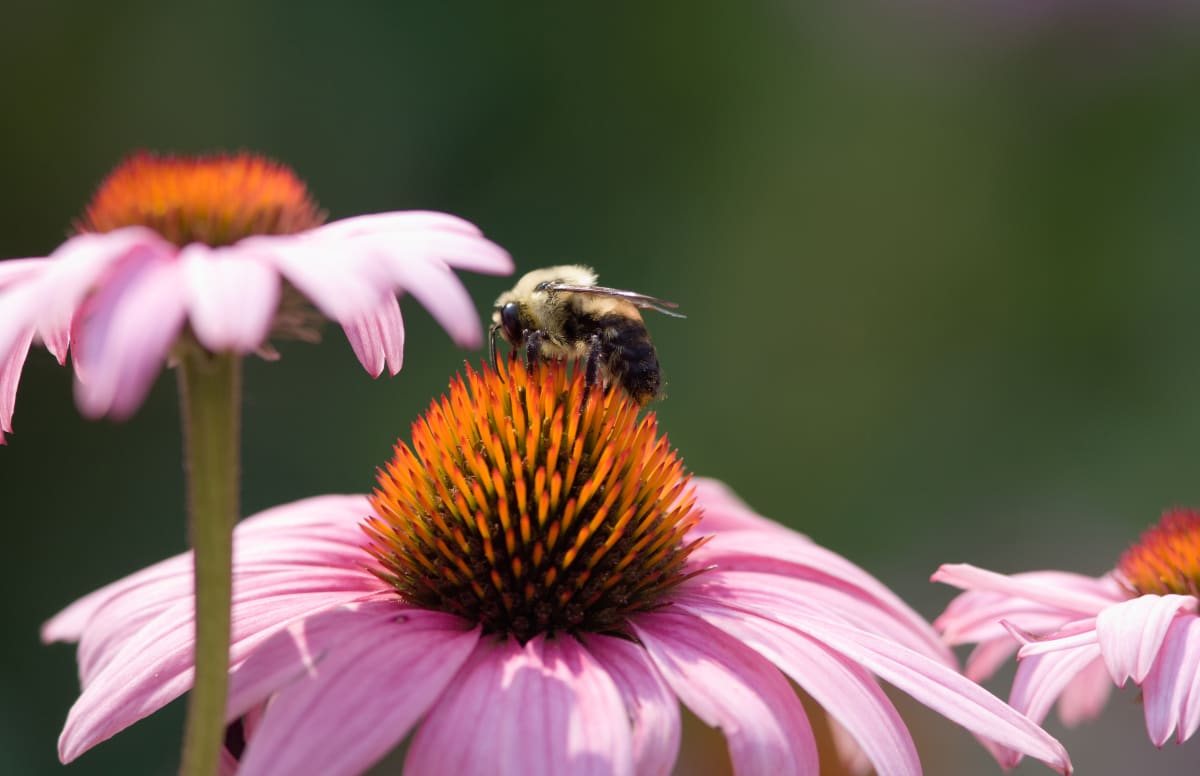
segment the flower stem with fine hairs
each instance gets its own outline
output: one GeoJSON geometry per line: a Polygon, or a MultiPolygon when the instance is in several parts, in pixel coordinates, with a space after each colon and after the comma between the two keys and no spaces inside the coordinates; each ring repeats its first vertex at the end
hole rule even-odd
{"type": "Polygon", "coordinates": [[[239,512],[241,356],[228,353],[213,355],[197,347],[183,353],[178,371],[190,534],[195,560],[195,679],[189,702],[180,772],[185,776],[211,776],[217,772],[224,735],[224,710],[227,695],[232,587],[232,530],[239,512]]]}

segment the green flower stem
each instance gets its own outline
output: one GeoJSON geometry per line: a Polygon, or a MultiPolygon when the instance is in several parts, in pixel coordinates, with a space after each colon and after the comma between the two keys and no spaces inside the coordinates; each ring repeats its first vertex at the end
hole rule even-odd
{"type": "Polygon", "coordinates": [[[239,513],[241,379],[241,356],[231,354],[212,355],[195,346],[183,353],[178,370],[188,499],[189,530],[195,558],[195,679],[189,702],[180,772],[185,776],[212,776],[217,773],[224,736],[224,711],[227,698],[232,588],[232,530],[239,513]]]}

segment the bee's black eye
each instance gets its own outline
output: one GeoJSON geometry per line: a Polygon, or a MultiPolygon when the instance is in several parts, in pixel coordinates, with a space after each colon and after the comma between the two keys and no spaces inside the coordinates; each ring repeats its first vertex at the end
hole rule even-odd
{"type": "Polygon", "coordinates": [[[517,303],[511,302],[504,305],[500,311],[500,319],[502,332],[506,340],[514,345],[520,345],[523,340],[523,325],[521,324],[519,307],[517,303]]]}

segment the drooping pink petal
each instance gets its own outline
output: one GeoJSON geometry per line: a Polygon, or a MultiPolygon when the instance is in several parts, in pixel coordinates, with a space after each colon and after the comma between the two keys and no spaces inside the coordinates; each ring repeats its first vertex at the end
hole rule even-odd
{"type": "Polygon", "coordinates": [[[1093,643],[1079,648],[1045,652],[1031,655],[1020,660],[1010,696],[1010,704],[1040,724],[1065,688],[1079,673],[1087,668],[1100,657],[1099,646],[1093,643]]]}
{"type": "Polygon", "coordinates": [[[333,776],[359,774],[397,745],[445,689],[479,641],[479,631],[458,618],[435,613],[406,610],[392,599],[313,617],[282,632],[258,649],[234,674],[231,703],[240,701],[244,710],[275,692],[270,708],[250,739],[241,764],[240,774],[312,773],[333,776]],[[245,692],[238,678],[265,672],[275,686],[251,681],[254,693],[245,692]]]}
{"type": "Polygon", "coordinates": [[[906,632],[905,642],[911,645],[920,644],[919,650],[949,665],[956,665],[956,661],[949,648],[923,618],[913,610],[893,592],[868,573],[841,556],[805,539],[775,532],[735,531],[719,535],[693,553],[690,561],[697,567],[715,565],[720,568],[762,572],[781,578],[805,579],[830,589],[844,591],[848,596],[868,602],[893,619],[902,628],[892,633],[906,632]]]}
{"type": "Polygon", "coordinates": [[[1101,651],[1114,683],[1120,687],[1130,678],[1140,685],[1150,671],[1173,619],[1182,612],[1196,613],[1198,601],[1194,596],[1173,595],[1145,595],[1108,607],[1096,616],[1096,631],[1101,651]]]}
{"type": "Polygon", "coordinates": [[[212,248],[196,242],[182,249],[179,257],[186,283],[186,303],[192,328],[199,342],[213,352],[233,351],[239,353],[252,352],[265,341],[280,298],[280,280],[274,268],[241,255],[233,248],[212,248]]]}
{"type": "Polygon", "coordinates": [[[659,671],[678,697],[705,723],[723,730],[736,774],[804,775],[818,773],[818,756],[813,732],[797,696],[775,667],[739,641],[699,619],[671,609],[633,618],[632,625],[659,671]]]}
{"type": "Polygon", "coordinates": [[[678,757],[681,736],[679,702],[648,659],[644,650],[627,640],[599,635],[587,637],[586,647],[610,676],[625,700],[626,713],[633,724],[633,771],[640,776],[669,776],[678,757]]]}
{"type": "Polygon", "coordinates": [[[15,400],[20,377],[33,337],[33,331],[29,328],[24,337],[19,337],[7,356],[0,356],[0,445],[5,444],[5,433],[12,433],[12,420],[15,408],[15,400]]]}
{"type": "MultiPolygon", "coordinates": [[[[91,678],[72,707],[59,740],[59,758],[67,764],[88,749],[165,705],[188,689],[193,677],[194,603],[188,598],[160,612],[120,644],[91,678]]],[[[231,665],[236,667],[256,647],[289,622],[353,600],[358,596],[339,590],[330,591],[324,580],[298,581],[294,573],[279,575],[274,592],[257,591],[250,598],[235,588],[232,615],[231,665]]]]}
{"type": "Polygon", "coordinates": [[[784,671],[850,733],[881,776],[921,776],[921,766],[914,744],[902,719],[877,683],[861,667],[802,634],[779,624],[723,608],[715,603],[705,611],[705,619],[754,649],[784,671]]]}
{"type": "Polygon", "coordinates": [[[373,377],[378,377],[386,365],[391,375],[396,375],[402,367],[405,330],[397,298],[389,296],[374,311],[354,318],[344,324],[343,328],[355,354],[364,368],[373,377]]]}
{"type": "Polygon", "coordinates": [[[1200,618],[1192,615],[1173,618],[1158,658],[1145,680],[1143,691],[1147,729],[1152,742],[1162,748],[1174,730],[1178,729],[1177,740],[1181,743],[1193,734],[1200,723],[1200,618]]]}
{"type": "Polygon", "coordinates": [[[1114,597],[1111,581],[1079,577],[1079,581],[1087,580],[1091,581],[1090,589],[1057,585],[1048,585],[1038,578],[1025,575],[1006,576],[967,564],[945,564],[931,577],[931,581],[944,583],[967,590],[985,590],[1083,614],[1095,614],[1121,599],[1114,597]]]}
{"type": "Polygon", "coordinates": [[[142,402],[164,364],[169,349],[182,327],[185,311],[179,264],[170,260],[150,260],[143,262],[125,262],[96,293],[75,328],[79,339],[75,347],[77,403],[84,414],[93,418],[109,415],[118,420],[127,419],[142,402]]]}
{"type": "Polygon", "coordinates": [[[431,257],[427,259],[400,259],[390,262],[393,277],[399,286],[419,301],[459,346],[474,348],[482,344],[482,331],[479,317],[473,301],[462,284],[445,263],[438,259],[431,257]]]}
{"type": "Polygon", "coordinates": [[[137,225],[101,234],[87,233],[74,236],[61,245],[52,255],[39,281],[39,302],[38,331],[46,347],[61,363],[65,363],[71,339],[72,324],[85,296],[111,271],[128,262],[138,265],[159,260],[168,260],[174,256],[177,249],[152,230],[137,225]]]}
{"type": "Polygon", "coordinates": [[[404,772],[414,774],[495,774],[499,776],[555,776],[565,774],[633,776],[632,737],[620,692],[598,662],[571,636],[548,638],[537,636],[522,647],[510,638],[481,640],[474,654],[435,705],[413,739],[404,772]],[[463,746],[464,725],[470,725],[471,745],[463,746]]]}
{"type": "MultiPolygon", "coordinates": [[[[973,732],[1009,748],[1027,753],[1063,772],[1070,772],[1070,761],[1063,746],[1039,727],[979,686],[942,663],[888,639],[827,618],[814,617],[799,610],[791,599],[768,590],[747,589],[739,591],[736,597],[722,603],[790,627],[822,643],[897,687],[928,707],[973,732]]],[[[678,605],[701,616],[709,615],[712,606],[707,597],[693,597],[681,592],[676,600],[678,605]]]]}
{"type": "Polygon", "coordinates": [[[1081,670],[1072,681],[1067,684],[1060,696],[1058,706],[1058,716],[1065,726],[1072,727],[1098,716],[1112,693],[1113,686],[1103,660],[1097,657],[1081,670]]]}

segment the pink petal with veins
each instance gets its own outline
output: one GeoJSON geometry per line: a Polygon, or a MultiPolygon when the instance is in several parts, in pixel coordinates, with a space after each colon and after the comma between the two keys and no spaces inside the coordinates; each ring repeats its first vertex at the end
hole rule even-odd
{"type": "Polygon", "coordinates": [[[1101,651],[1114,683],[1122,687],[1130,677],[1140,685],[1151,669],[1173,620],[1182,612],[1196,613],[1197,600],[1194,596],[1172,595],[1145,595],[1107,608],[1098,614],[1096,620],[1096,629],[1101,651]]]}
{"type": "Polygon", "coordinates": [[[795,693],[773,665],[733,637],[695,617],[671,610],[634,618],[633,627],[656,666],[676,695],[706,724],[721,729],[727,740],[736,773],[786,776],[819,773],[818,756],[811,726],[795,693]]]}
{"type": "Polygon", "coordinates": [[[402,367],[405,330],[398,302],[395,297],[388,297],[373,312],[357,317],[342,326],[355,354],[366,371],[373,377],[378,377],[386,365],[391,376],[396,375],[402,367]]]}
{"type": "Polygon", "coordinates": [[[633,776],[632,736],[622,697],[616,686],[588,651],[571,636],[551,638],[536,636],[522,647],[510,638],[480,640],[474,655],[435,705],[414,738],[404,767],[407,774],[494,774],[498,776],[558,776],[562,774],[589,776],[633,776]],[[471,726],[471,745],[463,746],[463,724],[471,726]]]}
{"type": "Polygon", "coordinates": [[[624,639],[594,634],[586,638],[586,647],[612,679],[624,699],[626,713],[633,725],[633,771],[640,776],[670,776],[678,756],[681,735],[679,701],[656,670],[643,649],[624,639]]]}
{"type": "Polygon", "coordinates": [[[273,696],[270,707],[248,743],[240,774],[315,773],[331,776],[360,774],[399,743],[444,691],[479,640],[479,632],[455,616],[407,610],[392,599],[328,612],[279,632],[235,671],[230,706],[273,696]],[[252,692],[244,692],[240,677],[265,673],[274,680],[270,685],[251,681],[252,692]]]}

